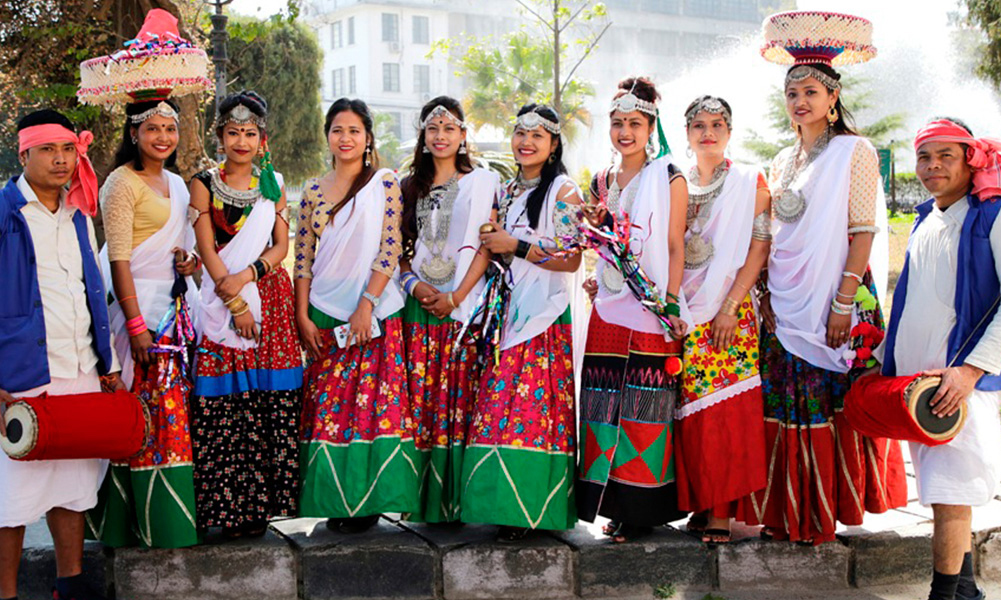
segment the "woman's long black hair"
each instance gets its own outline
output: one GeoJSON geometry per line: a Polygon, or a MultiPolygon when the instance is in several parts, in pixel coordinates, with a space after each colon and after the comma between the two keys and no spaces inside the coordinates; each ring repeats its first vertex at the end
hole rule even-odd
{"type": "MultiPolygon", "coordinates": [[[[838,114],[838,119],[831,125],[835,135],[859,135],[855,128],[854,117],[847,109],[842,101],[843,89],[839,93],[834,107],[838,114]]],[[[809,65],[827,75],[837,81],[841,81],[841,75],[835,71],[832,67],[822,63],[809,65]]],[[[797,67],[793,66],[787,73],[787,74],[797,67]]],[[[828,89],[829,93],[834,91],[828,89]]]]}
{"type": "MultiPolygon", "coordinates": [[[[137,130],[140,125],[132,125],[131,117],[143,113],[156,107],[160,102],[164,102],[171,106],[174,110],[179,113],[178,105],[172,100],[166,99],[129,104],[126,107],[126,118],[123,128],[122,139],[114,157],[115,169],[130,162],[134,171],[140,171],[144,169],[140,152],[137,143],[133,141],[133,129],[137,130]]],[[[176,162],[176,150],[165,160],[164,167],[173,168],[176,162]]]]}
{"type": "MultiPolygon", "coordinates": [[[[526,203],[526,209],[529,225],[533,229],[537,228],[542,207],[551,186],[557,177],[568,172],[562,160],[564,144],[560,135],[550,134],[556,145],[550,158],[543,164],[540,183],[530,194],[526,203]]],[[[555,110],[548,106],[543,104],[530,103],[523,106],[519,111],[518,116],[531,112],[535,112],[546,119],[555,123],[559,123],[560,119],[555,110]]],[[[521,172],[520,164],[518,170],[519,176],[521,172]]]]}
{"type": "Polygon", "coordinates": [[[340,98],[331,105],[326,114],[324,129],[325,138],[329,138],[330,129],[337,114],[348,110],[359,116],[366,131],[366,142],[370,147],[370,166],[363,165],[362,170],[355,178],[343,199],[332,209],[329,218],[331,222],[334,217],[371,179],[379,168],[379,159],[375,144],[374,125],[374,120],[369,108],[365,102],[359,99],[340,98]]]}

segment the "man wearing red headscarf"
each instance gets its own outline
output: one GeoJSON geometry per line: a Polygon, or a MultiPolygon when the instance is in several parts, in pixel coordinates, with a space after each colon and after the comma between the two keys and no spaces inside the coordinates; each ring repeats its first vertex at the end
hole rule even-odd
{"type": "Polygon", "coordinates": [[[917,175],[933,198],[916,207],[917,215],[909,240],[905,263],[895,291],[889,327],[882,351],[884,376],[904,376],[922,373],[941,376],[942,383],[932,402],[934,414],[952,415],[965,403],[967,418],[959,434],[947,444],[932,447],[910,442],[911,455],[916,471],[919,502],[932,507],[934,518],[933,551],[934,570],[930,600],[971,600],[985,597],[974,579],[971,539],[972,507],[986,505],[1001,489],[1001,420],[998,415],[1001,398],[1001,313],[997,312],[1001,296],[1001,181],[1000,140],[974,137],[965,125],[954,119],[936,119],[920,130],[916,137],[917,175]]]}
{"type": "MultiPolygon", "coordinates": [[[[97,210],[97,180],[85,153],[92,137],[88,131],[78,135],[68,119],[55,111],[45,110],[26,115],[18,125],[19,157],[24,170],[0,191],[0,263],[3,269],[3,292],[0,296],[0,410],[17,398],[94,392],[102,390],[101,376],[107,376],[105,387],[123,389],[109,329],[106,295],[96,259],[96,243],[91,217],[97,210]]],[[[26,525],[45,517],[54,541],[57,571],[54,600],[91,600],[104,598],[84,584],[82,572],[84,512],[94,506],[107,463],[99,460],[14,461],[0,451],[0,600],[17,597],[17,576],[26,525]]],[[[0,437],[8,434],[0,417],[0,437]]]]}

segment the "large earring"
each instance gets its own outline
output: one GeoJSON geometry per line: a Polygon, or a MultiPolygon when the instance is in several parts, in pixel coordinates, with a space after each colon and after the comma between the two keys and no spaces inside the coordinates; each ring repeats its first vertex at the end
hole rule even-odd
{"type": "Polygon", "coordinates": [[[613,147],[611,151],[611,162],[613,165],[616,161],[618,154],[618,150],[613,147]]]}
{"type": "Polygon", "coordinates": [[[131,135],[131,141],[133,145],[137,145],[138,139],[136,135],[131,135]]]}
{"type": "Polygon", "coordinates": [[[423,146],[422,153],[424,154],[428,154],[432,152],[430,150],[426,143],[423,146]]]}
{"type": "Polygon", "coordinates": [[[553,164],[555,161],[556,160],[555,153],[551,154],[550,154],[547,160],[547,161],[549,164],[553,164]]]}
{"type": "Polygon", "coordinates": [[[257,157],[259,158],[263,158],[265,154],[263,143],[261,146],[260,144],[257,153],[257,157]]]}
{"type": "Polygon", "coordinates": [[[655,151],[655,147],[653,142],[652,135],[646,144],[645,148],[646,154],[647,152],[648,157],[652,157],[655,151]]]}
{"type": "Polygon", "coordinates": [[[686,149],[686,156],[691,159],[694,155],[694,153],[692,147],[689,145],[686,149]]]}
{"type": "Polygon", "coordinates": [[[458,149],[458,154],[463,155],[469,154],[468,153],[465,140],[463,140],[460,144],[459,151],[458,149]]]}
{"type": "Polygon", "coordinates": [[[365,152],[365,167],[370,167],[371,165],[370,156],[371,150],[371,146],[367,146],[365,152]]]}
{"type": "Polygon", "coordinates": [[[827,118],[828,122],[832,125],[838,121],[839,115],[837,109],[833,105],[827,114],[827,118]]]}

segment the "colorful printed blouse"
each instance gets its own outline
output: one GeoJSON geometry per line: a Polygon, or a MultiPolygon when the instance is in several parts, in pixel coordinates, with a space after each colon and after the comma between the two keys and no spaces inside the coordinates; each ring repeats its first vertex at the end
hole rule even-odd
{"type": "MultiPolygon", "coordinates": [[[[317,241],[328,223],[334,204],[327,202],[322,193],[318,179],[313,179],[306,182],[301,200],[296,241],[295,279],[311,279],[317,241]],[[314,214],[318,211],[325,212],[328,218],[321,221],[302,217],[314,214]]],[[[402,210],[402,196],[398,181],[390,173],[382,178],[386,196],[386,207],[383,223],[379,255],[373,263],[371,269],[391,277],[396,269],[402,252],[402,237],[400,233],[402,210]]]]}

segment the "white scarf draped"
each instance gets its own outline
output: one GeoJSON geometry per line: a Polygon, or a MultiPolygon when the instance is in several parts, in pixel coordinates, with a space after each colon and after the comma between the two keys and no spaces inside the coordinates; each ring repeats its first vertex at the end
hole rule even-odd
{"type": "MultiPolygon", "coordinates": [[[[480,245],[479,238],[479,227],[490,219],[491,212],[500,184],[498,175],[486,169],[475,169],[458,180],[459,189],[451,214],[448,239],[442,252],[442,257],[452,257],[456,264],[455,274],[452,281],[435,287],[442,292],[450,292],[458,288],[469,269],[480,245]]],[[[456,310],[449,317],[463,323],[468,318],[484,286],[483,278],[481,278],[456,310]]],[[[420,265],[430,256],[430,249],[418,238],[410,269],[419,276],[420,265]]],[[[435,209],[431,219],[438,218],[437,213],[439,209],[435,209]]]]}
{"type": "MultiPolygon", "coordinates": [[[[841,135],[832,139],[827,147],[799,176],[789,187],[793,190],[802,190],[806,199],[806,210],[797,222],[787,224],[773,218],[772,226],[773,240],[768,272],[771,305],[777,320],[776,336],[786,350],[817,367],[841,373],[849,371],[844,355],[847,344],[833,350],[826,345],[827,324],[831,303],[841,282],[849,248],[848,234],[849,202],[852,156],[857,144],[865,144],[871,152],[876,152],[867,140],[857,136],[841,135]]],[[[870,264],[878,292],[881,296],[885,293],[887,273],[887,224],[885,199],[880,185],[877,196],[876,223],[880,230],[873,243],[870,264]]],[[[853,314],[852,325],[857,324],[857,316],[853,314]]],[[[791,154],[786,152],[786,165],[791,154]]]]}
{"type": "MultiPolygon", "coordinates": [[[[218,254],[225,265],[229,274],[239,273],[255,262],[271,244],[276,216],[275,203],[260,195],[245,223],[231,240],[218,254]]],[[[232,313],[216,293],[214,279],[205,276],[202,281],[200,311],[197,323],[201,335],[218,344],[239,350],[248,350],[257,346],[257,342],[240,336],[231,326],[232,313]]],[[[248,282],[241,290],[239,294],[247,304],[259,329],[261,322],[261,301],[257,282],[248,282]]],[[[277,172],[279,186],[283,187],[281,176],[277,172]]]]}
{"type": "MultiPolygon", "coordinates": [[[[639,264],[654,283],[661,298],[668,300],[666,296],[670,270],[668,240],[670,228],[670,176],[668,168],[672,158],[668,155],[651,162],[642,169],[626,187],[638,185],[630,216],[635,232],[631,241],[631,248],[639,257],[639,264]]],[[[598,293],[595,302],[596,311],[606,322],[642,332],[664,335],[667,340],[672,339],[658,317],[641,305],[627,284],[618,293],[612,293],[603,285],[602,272],[615,267],[600,258],[597,268],[598,293]]],[[[684,290],[679,289],[679,306],[682,320],[691,328],[693,321],[685,297],[684,290]]],[[[626,194],[624,189],[620,198],[624,198],[626,194]]]]}
{"type": "MultiPolygon", "coordinates": [[[[714,319],[731,288],[737,273],[746,261],[751,242],[757,186],[759,171],[755,168],[732,163],[727,174],[720,193],[714,201],[710,214],[702,229],[703,235],[711,241],[714,249],[713,257],[708,264],[696,269],[686,269],[682,285],[694,325],[701,325],[714,319]]],[[[686,242],[695,233],[690,230],[686,234],[686,242]]]]}
{"type": "MultiPolygon", "coordinates": [[[[148,329],[155,330],[163,317],[172,307],[171,291],[175,278],[173,247],[191,251],[194,245],[194,234],[192,228],[188,226],[187,211],[189,203],[189,192],[182,178],[175,174],[165,171],[168,181],[170,200],[170,215],[165,225],[133,249],[130,258],[130,268],[141,313],[148,329]]],[[[123,367],[122,378],[125,385],[131,389],[134,375],[134,362],[132,357],[130,339],[125,327],[126,318],[117,300],[109,306],[110,325],[114,336],[115,348],[123,367]]],[[[99,255],[106,290],[113,291],[113,285],[107,243],[99,255]]],[[[195,287],[192,277],[187,278],[189,305],[194,298],[195,287]]]]}
{"type": "MultiPolygon", "coordinates": [[[[381,169],[372,178],[334,217],[326,226],[317,245],[313,266],[309,303],[327,315],[346,322],[355,311],[372,274],[372,266],[379,254],[386,206],[386,189],[382,181],[385,176],[396,177],[390,169],[381,169]]],[[[404,299],[396,280],[390,279],[372,315],[381,320],[402,309],[404,299]]]]}

